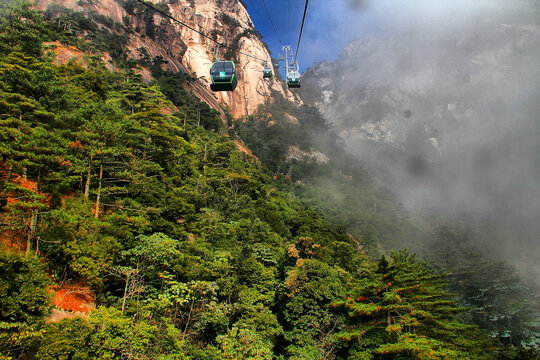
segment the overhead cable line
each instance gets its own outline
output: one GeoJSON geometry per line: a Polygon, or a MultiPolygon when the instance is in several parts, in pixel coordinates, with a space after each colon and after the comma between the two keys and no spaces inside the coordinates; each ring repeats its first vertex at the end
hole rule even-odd
{"type": "MultiPolygon", "coordinates": [[[[224,47],[230,49],[234,51],[234,49],[226,44],[218,42],[218,41],[204,33],[190,26],[159,9],[149,4],[142,0],[135,0],[140,3],[152,9],[160,14],[165,17],[170,19],[191,30],[214,42],[219,46],[224,47]]],[[[267,62],[267,60],[262,59],[249,54],[244,53],[240,51],[237,51],[238,53],[257,60],[263,62],[267,62]]]]}
{"type": "Polygon", "coordinates": [[[262,0],[262,2],[266,11],[267,14],[272,27],[277,38],[281,46],[283,44],[281,40],[275,27],[271,17],[269,11],[265,2],[265,0],[262,0]]]}
{"type": "Polygon", "coordinates": [[[309,0],[306,0],[304,12],[301,27],[300,32],[295,54],[294,61],[296,63],[297,56],[301,39],[302,35],[303,28],[307,10],[309,0]]]}

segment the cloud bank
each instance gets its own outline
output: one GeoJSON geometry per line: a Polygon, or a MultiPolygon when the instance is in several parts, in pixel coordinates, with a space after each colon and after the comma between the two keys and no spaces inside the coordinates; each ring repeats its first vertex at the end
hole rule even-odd
{"type": "Polygon", "coordinates": [[[345,3],[337,8],[344,20],[335,26],[339,31],[318,37],[311,33],[314,51],[328,41],[354,36],[358,38],[345,47],[334,63],[319,64],[320,76],[329,80],[314,79],[310,84],[317,89],[311,95],[319,102],[324,113],[346,140],[350,150],[379,169],[383,181],[391,186],[412,214],[426,223],[437,221],[461,222],[469,231],[476,244],[492,255],[508,259],[539,280],[540,268],[536,263],[540,255],[540,69],[540,5],[533,1],[383,1],[345,3]],[[373,143],[384,143],[396,150],[391,158],[375,149],[373,143]],[[322,93],[330,100],[325,104],[322,93]]]}

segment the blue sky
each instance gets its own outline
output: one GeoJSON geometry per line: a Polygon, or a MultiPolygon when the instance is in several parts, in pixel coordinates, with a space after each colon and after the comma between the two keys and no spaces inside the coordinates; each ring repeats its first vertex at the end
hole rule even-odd
{"type": "MultiPolygon", "coordinates": [[[[348,5],[348,0],[311,0],[308,9],[298,56],[302,71],[316,62],[326,59],[334,59],[347,42],[362,35],[361,30],[343,32],[344,25],[343,21],[350,20],[350,17],[344,18],[344,14],[351,10],[348,5]]],[[[284,45],[290,45],[295,51],[298,38],[305,4],[305,0],[265,0],[267,6],[279,36],[284,45]]],[[[263,34],[264,40],[269,46],[272,53],[272,57],[277,58],[280,51],[280,43],[271,25],[261,0],[244,0],[247,6],[248,11],[257,30],[263,34]]],[[[364,17],[362,12],[354,10],[357,16],[364,17]]]]}
{"type": "MultiPolygon", "coordinates": [[[[364,36],[384,36],[411,26],[419,26],[428,29],[432,26],[439,28],[444,26],[459,27],[461,22],[478,13],[484,13],[488,10],[500,10],[507,11],[509,6],[521,3],[526,0],[331,0],[310,0],[298,55],[301,72],[315,63],[326,59],[332,61],[338,56],[345,44],[354,39],[364,36]]],[[[279,36],[285,45],[290,45],[296,49],[305,2],[305,0],[265,0],[267,6],[279,36]]],[[[248,11],[257,30],[261,32],[272,53],[272,57],[277,58],[280,51],[280,44],[273,30],[261,0],[244,0],[248,11]]]]}

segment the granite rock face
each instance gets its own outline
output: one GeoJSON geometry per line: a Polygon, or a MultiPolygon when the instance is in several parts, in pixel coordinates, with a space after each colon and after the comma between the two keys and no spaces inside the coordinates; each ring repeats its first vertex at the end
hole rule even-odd
{"type": "MultiPolygon", "coordinates": [[[[100,28],[128,38],[124,46],[129,58],[137,60],[144,56],[151,60],[159,56],[165,61],[164,68],[173,71],[183,71],[194,75],[200,82],[189,89],[196,95],[217,109],[227,107],[235,118],[251,114],[274,93],[279,93],[289,100],[301,104],[299,97],[290,91],[277,78],[263,79],[262,74],[264,66],[263,60],[272,63],[269,53],[264,43],[259,38],[248,13],[239,0],[183,0],[171,1],[151,0],[155,5],[165,9],[175,18],[233,48],[232,53],[226,54],[235,60],[239,81],[236,91],[214,93],[209,90],[209,71],[216,54],[216,43],[190,29],[150,11],[139,13],[133,7],[134,2],[119,0],[36,0],[38,7],[45,12],[54,14],[61,7],[82,13],[86,16],[100,16],[111,21],[114,25],[108,30],[105,25],[98,24],[100,28]]],[[[149,69],[141,66],[139,71],[147,81],[152,79],[149,69]]],[[[64,50],[59,61],[69,61],[69,52],[64,50]]],[[[220,49],[218,57],[223,58],[229,49],[220,49]]]]}
{"type": "Polygon", "coordinates": [[[429,151],[444,152],[455,138],[480,128],[498,126],[510,112],[517,108],[521,99],[538,92],[539,67],[534,65],[540,57],[540,26],[532,24],[500,24],[486,22],[460,33],[440,31],[429,33],[414,30],[385,38],[363,38],[352,41],[345,46],[335,62],[322,61],[309,69],[304,73],[302,89],[298,91],[305,102],[316,106],[353,150],[358,142],[373,141],[403,151],[416,147],[420,138],[429,151]]]}

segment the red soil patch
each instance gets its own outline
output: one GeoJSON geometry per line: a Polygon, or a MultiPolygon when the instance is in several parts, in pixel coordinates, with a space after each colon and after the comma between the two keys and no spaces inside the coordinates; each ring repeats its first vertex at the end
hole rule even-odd
{"type": "MultiPolygon", "coordinates": [[[[88,53],[84,52],[76,48],[75,46],[63,44],[58,41],[52,42],[44,43],[44,45],[49,46],[49,51],[54,53],[55,57],[54,61],[55,65],[61,65],[65,64],[70,61],[73,61],[84,68],[88,68],[88,56],[94,55],[96,54],[88,53]]],[[[111,71],[116,71],[118,70],[111,61],[113,61],[109,54],[105,52],[101,58],[103,61],[107,69],[111,71]]]]}
{"type": "Polygon", "coordinates": [[[84,58],[86,54],[75,47],[70,45],[65,45],[57,41],[50,43],[46,43],[46,45],[53,45],[52,51],[55,55],[55,61],[54,61],[56,65],[61,65],[66,63],[69,61],[73,61],[82,66],[85,67],[87,66],[86,62],[84,58]]]}
{"type": "MultiPolygon", "coordinates": [[[[3,229],[0,233],[0,243],[11,249],[19,251],[25,251],[27,244],[26,245],[29,227],[22,227],[17,229],[3,229]]],[[[9,181],[33,192],[36,192],[37,186],[36,182],[25,178],[18,174],[11,173],[9,181]]],[[[6,182],[8,177],[9,169],[5,163],[0,163],[0,182],[6,182]]],[[[18,196],[12,193],[6,193],[2,196],[7,196],[6,201],[4,205],[15,204],[21,199],[18,196]]],[[[10,211],[6,212],[0,212],[0,222],[9,223],[12,221],[10,211]]],[[[41,202],[43,204],[50,205],[52,195],[47,193],[39,193],[45,197],[41,202]]],[[[65,199],[71,199],[75,197],[74,194],[66,194],[61,196],[62,203],[64,203],[65,199]]],[[[28,212],[28,223],[31,215],[28,212]]]]}
{"type": "Polygon", "coordinates": [[[26,231],[18,230],[13,230],[7,229],[9,230],[4,230],[0,232],[0,241],[5,247],[18,252],[24,252],[26,249],[26,231]]]}
{"type": "MultiPolygon", "coordinates": [[[[0,242],[5,246],[13,250],[20,251],[25,251],[26,249],[27,228],[10,229],[6,228],[0,232],[0,242]]],[[[35,193],[37,187],[36,182],[26,179],[20,175],[12,173],[10,176],[10,182],[18,185],[35,193]]],[[[9,170],[5,163],[0,163],[0,182],[6,182],[8,178],[9,170]]],[[[12,193],[4,193],[3,196],[6,196],[4,206],[17,203],[20,199],[12,193]]],[[[10,213],[3,210],[0,214],[0,222],[9,223],[12,221],[10,213]]]]}
{"type": "Polygon", "coordinates": [[[53,309],[49,315],[45,318],[45,321],[54,323],[59,322],[64,319],[72,319],[76,318],[85,317],[88,315],[85,313],[75,313],[67,311],[55,309],[53,309]]]}
{"type": "Polygon", "coordinates": [[[176,110],[172,108],[168,107],[163,107],[159,110],[163,113],[167,115],[172,115],[176,110]]]}
{"type": "Polygon", "coordinates": [[[64,204],[66,199],[67,199],[71,200],[75,198],[75,194],[73,193],[68,193],[70,194],[65,194],[61,195],[61,203],[64,204]]]}
{"type": "Polygon", "coordinates": [[[234,142],[239,150],[244,153],[252,157],[254,157],[253,153],[244,145],[238,140],[234,140],[234,142]]]}
{"type": "MultiPolygon", "coordinates": [[[[11,177],[10,182],[15,183],[26,189],[33,191],[37,190],[36,189],[36,182],[26,179],[21,176],[17,174],[12,174],[11,177]]],[[[5,165],[1,164],[2,168],[0,171],[0,180],[5,181],[6,181],[7,173],[7,169],[5,165]]]]}
{"type": "Polygon", "coordinates": [[[95,308],[95,295],[88,286],[77,284],[67,284],[62,287],[56,286],[51,287],[50,290],[54,295],[53,306],[57,309],[69,311],[86,313],[95,308]]]}

